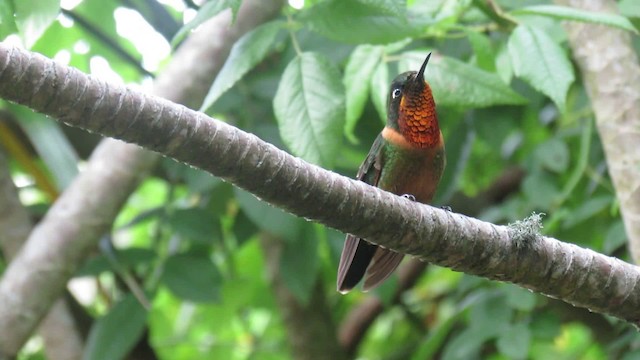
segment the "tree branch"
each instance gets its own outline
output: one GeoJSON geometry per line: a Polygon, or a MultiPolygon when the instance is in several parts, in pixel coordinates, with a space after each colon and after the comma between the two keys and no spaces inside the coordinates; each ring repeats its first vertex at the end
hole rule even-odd
{"type": "Polygon", "coordinates": [[[32,228],[31,220],[27,211],[22,205],[18,196],[17,191],[9,172],[9,164],[5,155],[4,149],[0,147],[0,248],[4,257],[9,260],[17,254],[24,241],[32,228]]]}
{"type": "MultiPolygon", "coordinates": [[[[2,280],[0,318],[0,356],[14,356],[61,292],[77,267],[109,227],[130,193],[136,188],[138,182],[156,163],[158,156],[135,146],[106,138],[95,150],[85,169],[53,205],[45,217],[32,233],[20,255],[11,263],[2,280]]],[[[156,80],[153,93],[192,106],[199,106],[215,75],[222,66],[232,46],[239,37],[256,26],[276,16],[283,5],[283,0],[248,0],[243,2],[235,22],[231,26],[231,14],[227,11],[214,18],[189,37],[174,56],[172,61],[156,80]]],[[[33,90],[46,84],[46,78],[39,76],[44,82],[30,83],[33,90]]],[[[87,110],[92,109],[94,105],[68,100],[87,110]]],[[[92,91],[85,88],[87,96],[92,91]]]]}
{"type": "MultiPolygon", "coordinates": [[[[15,257],[33,227],[30,216],[20,201],[16,188],[11,178],[7,159],[4,154],[4,149],[0,148],[0,249],[5,259],[10,260],[15,257]]],[[[43,321],[38,331],[43,338],[47,357],[51,359],[81,359],[83,346],[83,339],[75,324],[75,320],[65,301],[62,297],[53,306],[43,321]],[[59,338],[64,335],[64,342],[59,338]]]]}
{"type": "MultiPolygon", "coordinates": [[[[137,144],[209,172],[251,192],[261,199],[297,215],[358,236],[375,243],[438,265],[500,281],[507,281],[590,310],[615,316],[634,324],[640,324],[640,271],[638,267],[575,245],[538,235],[536,220],[512,226],[499,226],[414,202],[312,165],[234,127],[163,99],[133,91],[122,86],[108,84],[36,54],[1,44],[0,49],[0,97],[25,105],[72,125],[137,144]]],[[[10,328],[6,322],[18,300],[42,295],[42,271],[18,272],[21,267],[38,265],[37,259],[27,259],[10,264],[0,285],[0,329],[10,328]]]]}
{"type": "MultiPolygon", "coordinates": [[[[572,52],[580,68],[596,117],[597,128],[605,151],[609,173],[613,181],[629,241],[629,248],[635,262],[640,263],[640,154],[638,147],[640,140],[640,66],[628,32],[605,26],[572,22],[565,25],[567,31],[572,52]]],[[[598,12],[618,13],[616,1],[607,0],[556,0],[557,3],[598,12]]]]}

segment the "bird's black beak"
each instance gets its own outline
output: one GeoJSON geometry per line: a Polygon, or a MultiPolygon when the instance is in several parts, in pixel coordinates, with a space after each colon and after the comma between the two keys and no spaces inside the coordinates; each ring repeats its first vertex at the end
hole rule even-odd
{"type": "Polygon", "coordinates": [[[429,61],[431,54],[432,53],[429,53],[423,63],[416,77],[416,81],[420,84],[424,84],[425,80],[424,79],[424,72],[429,61]]]}

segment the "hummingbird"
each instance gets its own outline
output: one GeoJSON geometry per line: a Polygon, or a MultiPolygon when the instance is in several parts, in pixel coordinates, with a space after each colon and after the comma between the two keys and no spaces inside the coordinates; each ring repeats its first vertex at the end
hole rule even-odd
{"type": "MultiPolygon", "coordinates": [[[[357,179],[382,189],[422,203],[427,203],[432,200],[446,163],[445,148],[442,134],[439,127],[435,104],[430,86],[424,79],[424,72],[431,56],[429,52],[419,71],[410,71],[400,74],[392,81],[387,101],[387,118],[386,125],[377,137],[364,161],[358,170],[357,179]]],[[[337,290],[344,294],[351,290],[364,278],[363,290],[367,291],[379,285],[390,276],[400,263],[404,255],[368,242],[349,233],[346,237],[338,269],[337,290]]]]}

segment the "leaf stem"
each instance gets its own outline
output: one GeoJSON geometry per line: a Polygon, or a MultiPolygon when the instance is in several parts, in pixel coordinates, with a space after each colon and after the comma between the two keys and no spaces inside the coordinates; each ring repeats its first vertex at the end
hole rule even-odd
{"type": "Polygon", "coordinates": [[[493,0],[487,0],[486,3],[482,0],[472,0],[472,4],[482,12],[488,17],[501,27],[508,29],[510,29],[518,25],[518,21],[512,17],[508,14],[504,12],[497,2],[493,0]]]}
{"type": "MultiPolygon", "coordinates": [[[[289,26],[289,27],[288,31],[291,38],[292,44],[297,55],[301,56],[303,52],[302,52],[301,48],[293,31],[291,26],[289,26]]],[[[294,24],[293,18],[292,20],[291,14],[287,14],[287,23],[290,25],[294,24]]]]}
{"type": "Polygon", "coordinates": [[[554,204],[556,208],[563,204],[573,191],[587,169],[590,145],[591,145],[592,122],[589,118],[584,126],[580,144],[580,156],[576,166],[564,188],[562,193],[554,204]]]}

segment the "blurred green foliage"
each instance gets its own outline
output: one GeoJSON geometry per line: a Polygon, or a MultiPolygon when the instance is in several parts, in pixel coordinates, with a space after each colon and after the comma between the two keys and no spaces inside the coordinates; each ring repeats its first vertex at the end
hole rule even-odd
{"type": "MultiPolygon", "coordinates": [[[[257,28],[238,41],[202,106],[209,114],[252,133],[304,159],[352,177],[383,124],[387,85],[398,72],[417,68],[428,51],[434,54],[425,75],[433,87],[448,151],[448,165],[436,204],[451,204],[459,197],[477,199],[509,169],[521,169],[525,176],[493,202],[470,202],[478,206],[456,209],[502,225],[538,212],[546,214],[543,233],[627,260],[624,230],[588,99],[570,53],[560,21],[568,19],[607,24],[636,34],[640,13],[633,0],[619,2],[625,17],[581,12],[549,4],[543,0],[504,0],[489,2],[478,0],[313,0],[298,9],[286,5],[280,19],[257,28]]],[[[146,335],[153,351],[162,359],[283,359],[291,357],[285,324],[270,284],[265,253],[259,239],[268,233],[284,244],[279,265],[281,280],[298,302],[308,303],[316,280],[321,279],[333,320],[338,324],[369,295],[390,299],[398,279],[372,294],[352,293],[344,297],[334,291],[335,273],[343,235],[285,213],[214,177],[165,159],[155,174],[144,181],[122,210],[104,247],[79,270],[77,277],[92,277],[101,289],[85,307],[94,318],[85,355],[88,359],[121,358],[146,335]],[[122,280],[125,273],[132,276],[150,300],[151,308],[145,311],[122,280]]],[[[573,307],[517,287],[429,266],[416,285],[385,309],[368,330],[356,353],[363,359],[635,359],[640,340],[635,330],[613,319],[573,307]]],[[[32,50],[57,58],[66,53],[68,64],[89,73],[92,58],[103,57],[125,83],[141,83],[152,71],[139,63],[143,55],[117,28],[114,13],[124,7],[136,11],[159,32],[158,14],[181,25],[185,7],[157,6],[150,13],[137,2],[113,0],[85,0],[56,18],[58,1],[0,1],[1,36],[17,33],[32,50]]],[[[34,142],[35,160],[61,191],[78,167],[76,152],[87,138],[84,133],[61,133],[56,122],[47,127],[6,103],[24,134],[19,141],[34,142]],[[42,129],[56,135],[43,142],[42,129]]],[[[49,199],[29,179],[36,177],[14,158],[12,172],[20,184],[24,202],[32,209],[49,206],[49,199]]],[[[240,1],[211,1],[201,7],[195,22],[200,22],[230,6],[236,11],[240,1]]],[[[190,23],[179,33],[164,34],[166,43],[178,44],[198,23],[190,23]]],[[[20,354],[22,359],[41,359],[42,349],[30,345],[20,354]]]]}

